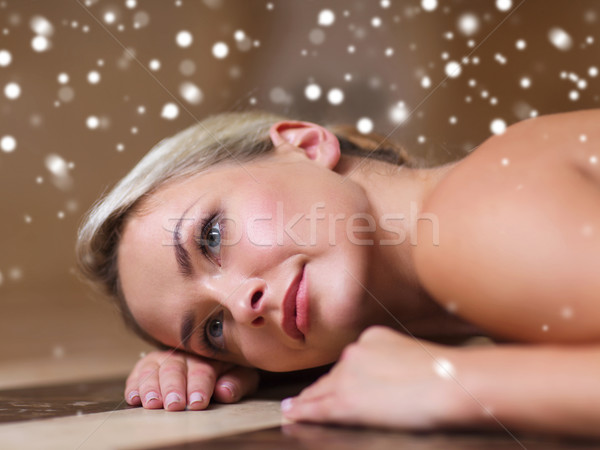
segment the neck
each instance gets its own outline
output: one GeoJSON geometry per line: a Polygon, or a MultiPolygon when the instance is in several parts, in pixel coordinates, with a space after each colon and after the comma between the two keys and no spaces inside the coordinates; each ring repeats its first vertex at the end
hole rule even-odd
{"type": "Polygon", "coordinates": [[[371,208],[371,213],[377,225],[376,230],[372,237],[374,241],[371,271],[369,275],[371,289],[368,295],[381,306],[381,313],[376,320],[380,323],[417,336],[427,338],[470,335],[470,329],[462,320],[446,311],[437,301],[426,292],[418,278],[412,257],[412,248],[419,242],[433,238],[433,233],[428,236],[416,236],[416,224],[418,220],[431,220],[428,215],[422,214],[423,205],[439,184],[458,162],[454,162],[440,166],[423,169],[393,166],[387,163],[375,160],[362,161],[358,158],[348,156],[340,167],[340,173],[359,185],[364,189],[371,208]]]}

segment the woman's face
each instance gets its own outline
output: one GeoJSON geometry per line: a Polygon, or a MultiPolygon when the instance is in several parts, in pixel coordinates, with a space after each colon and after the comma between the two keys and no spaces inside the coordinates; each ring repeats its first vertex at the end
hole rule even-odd
{"type": "Polygon", "coordinates": [[[369,212],[369,202],[360,186],[332,170],[335,164],[312,159],[302,148],[284,143],[269,157],[241,165],[234,162],[216,166],[198,176],[165,186],[153,194],[126,223],[119,246],[118,269],[126,301],[136,321],[148,333],[168,346],[182,346],[182,330],[191,336],[187,343],[190,353],[273,371],[291,371],[325,364],[335,360],[345,345],[354,340],[368,324],[370,312],[375,306],[358,282],[368,287],[368,274],[371,246],[356,244],[357,234],[347,235],[346,224],[353,214],[369,212]]]}

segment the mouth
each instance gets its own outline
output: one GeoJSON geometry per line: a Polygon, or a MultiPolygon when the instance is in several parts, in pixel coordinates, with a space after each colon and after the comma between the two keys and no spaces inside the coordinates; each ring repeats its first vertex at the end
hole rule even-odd
{"type": "Polygon", "coordinates": [[[282,309],[283,313],[282,328],[287,335],[296,340],[305,340],[305,334],[308,330],[308,300],[306,284],[304,265],[301,271],[296,275],[289,287],[284,298],[282,309]]]}

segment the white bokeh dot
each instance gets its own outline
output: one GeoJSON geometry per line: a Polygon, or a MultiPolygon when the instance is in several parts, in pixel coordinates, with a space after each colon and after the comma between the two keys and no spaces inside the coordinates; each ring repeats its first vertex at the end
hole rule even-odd
{"type": "Polygon", "coordinates": [[[52,24],[49,20],[42,16],[36,15],[31,18],[30,23],[30,27],[33,32],[38,35],[46,36],[47,37],[51,36],[54,32],[54,28],[52,24]]]}
{"type": "Polygon", "coordinates": [[[160,61],[157,59],[152,59],[149,63],[149,67],[152,71],[156,71],[160,69],[161,65],[160,61]]]}
{"type": "Polygon", "coordinates": [[[531,82],[530,78],[526,77],[522,77],[520,81],[520,85],[523,89],[527,89],[531,86],[531,82]]]}
{"type": "Polygon", "coordinates": [[[12,58],[10,51],[3,49],[1,50],[0,51],[0,66],[5,67],[11,64],[12,58]]]}
{"type": "Polygon", "coordinates": [[[98,117],[94,116],[89,116],[86,120],[86,126],[90,129],[94,129],[98,128],[99,124],[99,120],[98,117]]]}
{"type": "Polygon", "coordinates": [[[497,118],[492,121],[490,125],[490,129],[493,134],[498,135],[504,133],[506,129],[506,122],[502,119],[497,118]]]}
{"type": "Polygon", "coordinates": [[[190,32],[186,30],[181,30],[183,31],[178,32],[176,36],[176,44],[183,48],[188,47],[192,44],[193,40],[193,36],[190,32]]]}
{"type": "Polygon", "coordinates": [[[66,161],[61,156],[57,154],[52,153],[47,155],[45,159],[45,165],[48,171],[56,177],[66,177],[68,174],[68,166],[66,161]]]}
{"type": "Polygon", "coordinates": [[[512,6],[512,0],[496,0],[496,8],[501,11],[508,11],[512,6]]]}
{"type": "Polygon", "coordinates": [[[404,101],[399,101],[389,109],[389,118],[391,122],[398,124],[404,123],[408,119],[409,115],[409,111],[407,106],[404,101]]]}
{"type": "Polygon", "coordinates": [[[598,74],[598,68],[594,66],[593,66],[588,69],[588,73],[590,77],[596,77],[598,74]]]}
{"type": "Polygon", "coordinates": [[[162,117],[168,120],[172,120],[178,117],[179,113],[179,109],[177,105],[175,103],[169,102],[164,105],[161,112],[161,117],[162,117]]]}
{"type": "Polygon", "coordinates": [[[49,49],[50,45],[50,43],[47,37],[40,35],[38,35],[33,38],[31,42],[32,49],[37,52],[43,52],[49,49]]]}
{"type": "Polygon", "coordinates": [[[421,0],[421,7],[426,11],[433,11],[437,8],[438,4],[438,0],[421,0]]]}
{"type": "Polygon", "coordinates": [[[324,9],[319,12],[318,19],[318,24],[322,26],[330,26],[334,23],[335,19],[335,15],[333,11],[329,9],[324,9]]]}
{"type": "Polygon", "coordinates": [[[321,87],[315,83],[311,83],[306,86],[304,93],[307,99],[311,101],[315,101],[319,99],[321,95],[321,87]]]}
{"type": "Polygon", "coordinates": [[[0,143],[0,147],[2,151],[8,153],[12,152],[16,149],[17,143],[16,139],[12,136],[8,135],[6,135],[1,138],[0,143]]]}
{"type": "Polygon", "coordinates": [[[116,14],[112,11],[107,11],[104,15],[104,19],[105,23],[109,24],[113,24],[115,22],[116,18],[116,14]]]}
{"type": "Polygon", "coordinates": [[[579,92],[575,90],[573,90],[569,92],[569,99],[572,101],[577,101],[579,98],[579,92]]]}
{"type": "Polygon", "coordinates": [[[367,117],[361,117],[357,122],[356,127],[359,132],[363,134],[367,134],[371,132],[373,129],[373,123],[371,119],[367,117]]]}
{"type": "Polygon", "coordinates": [[[553,27],[548,33],[548,37],[551,43],[558,49],[564,51],[570,50],[573,44],[573,40],[571,36],[563,29],[558,27],[553,27]]]}
{"type": "Polygon", "coordinates": [[[59,83],[62,84],[67,84],[69,81],[69,76],[68,74],[63,72],[64,73],[60,73],[57,78],[59,83]]]}
{"type": "Polygon", "coordinates": [[[101,77],[100,76],[99,72],[95,71],[90,71],[87,76],[87,79],[90,84],[97,84],[100,80],[101,77]]]}
{"type": "Polygon", "coordinates": [[[521,39],[520,39],[518,40],[517,40],[515,45],[518,50],[523,50],[525,49],[527,45],[525,40],[521,39]]]}
{"type": "Polygon", "coordinates": [[[13,82],[11,82],[6,85],[4,89],[4,93],[7,98],[12,100],[16,99],[20,96],[21,92],[21,88],[20,87],[17,83],[13,82]]]}
{"type": "Polygon", "coordinates": [[[212,53],[215,58],[220,59],[226,58],[229,52],[229,49],[226,43],[222,42],[217,42],[213,45],[212,49],[212,53]]]}
{"type": "Polygon", "coordinates": [[[461,73],[462,69],[460,65],[460,64],[455,61],[450,61],[446,64],[445,68],[445,72],[447,76],[451,78],[455,78],[459,76],[461,73]]]}
{"type": "Polygon", "coordinates": [[[342,90],[338,88],[331,88],[328,93],[327,98],[330,103],[334,105],[338,105],[342,103],[344,99],[344,94],[342,90]]]}
{"type": "Polygon", "coordinates": [[[180,86],[179,91],[181,96],[188,102],[195,105],[201,103],[203,99],[203,94],[200,88],[195,84],[191,82],[183,82],[180,86]]]}
{"type": "Polygon", "coordinates": [[[437,358],[433,363],[433,367],[436,374],[442,378],[446,379],[450,379],[456,377],[456,371],[452,363],[448,360],[444,358],[437,358]]]}
{"type": "Polygon", "coordinates": [[[245,32],[242,30],[236,30],[234,33],[234,39],[238,42],[245,40],[246,36],[245,32]]]}
{"type": "Polygon", "coordinates": [[[479,19],[475,14],[471,13],[465,13],[460,16],[458,20],[458,28],[464,36],[469,36],[475,34],[479,29],[479,19]]]}

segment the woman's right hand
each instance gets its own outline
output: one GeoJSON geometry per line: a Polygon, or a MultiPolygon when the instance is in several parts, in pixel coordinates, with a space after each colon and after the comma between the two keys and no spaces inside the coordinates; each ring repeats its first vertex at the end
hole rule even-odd
{"type": "Polygon", "coordinates": [[[153,409],[164,408],[170,411],[184,410],[187,404],[190,410],[206,409],[211,398],[224,403],[232,403],[251,393],[255,392],[258,386],[259,376],[257,370],[174,351],[154,351],[139,359],[126,381],[125,398],[128,404],[135,406],[143,405],[144,408],[153,409]]]}

